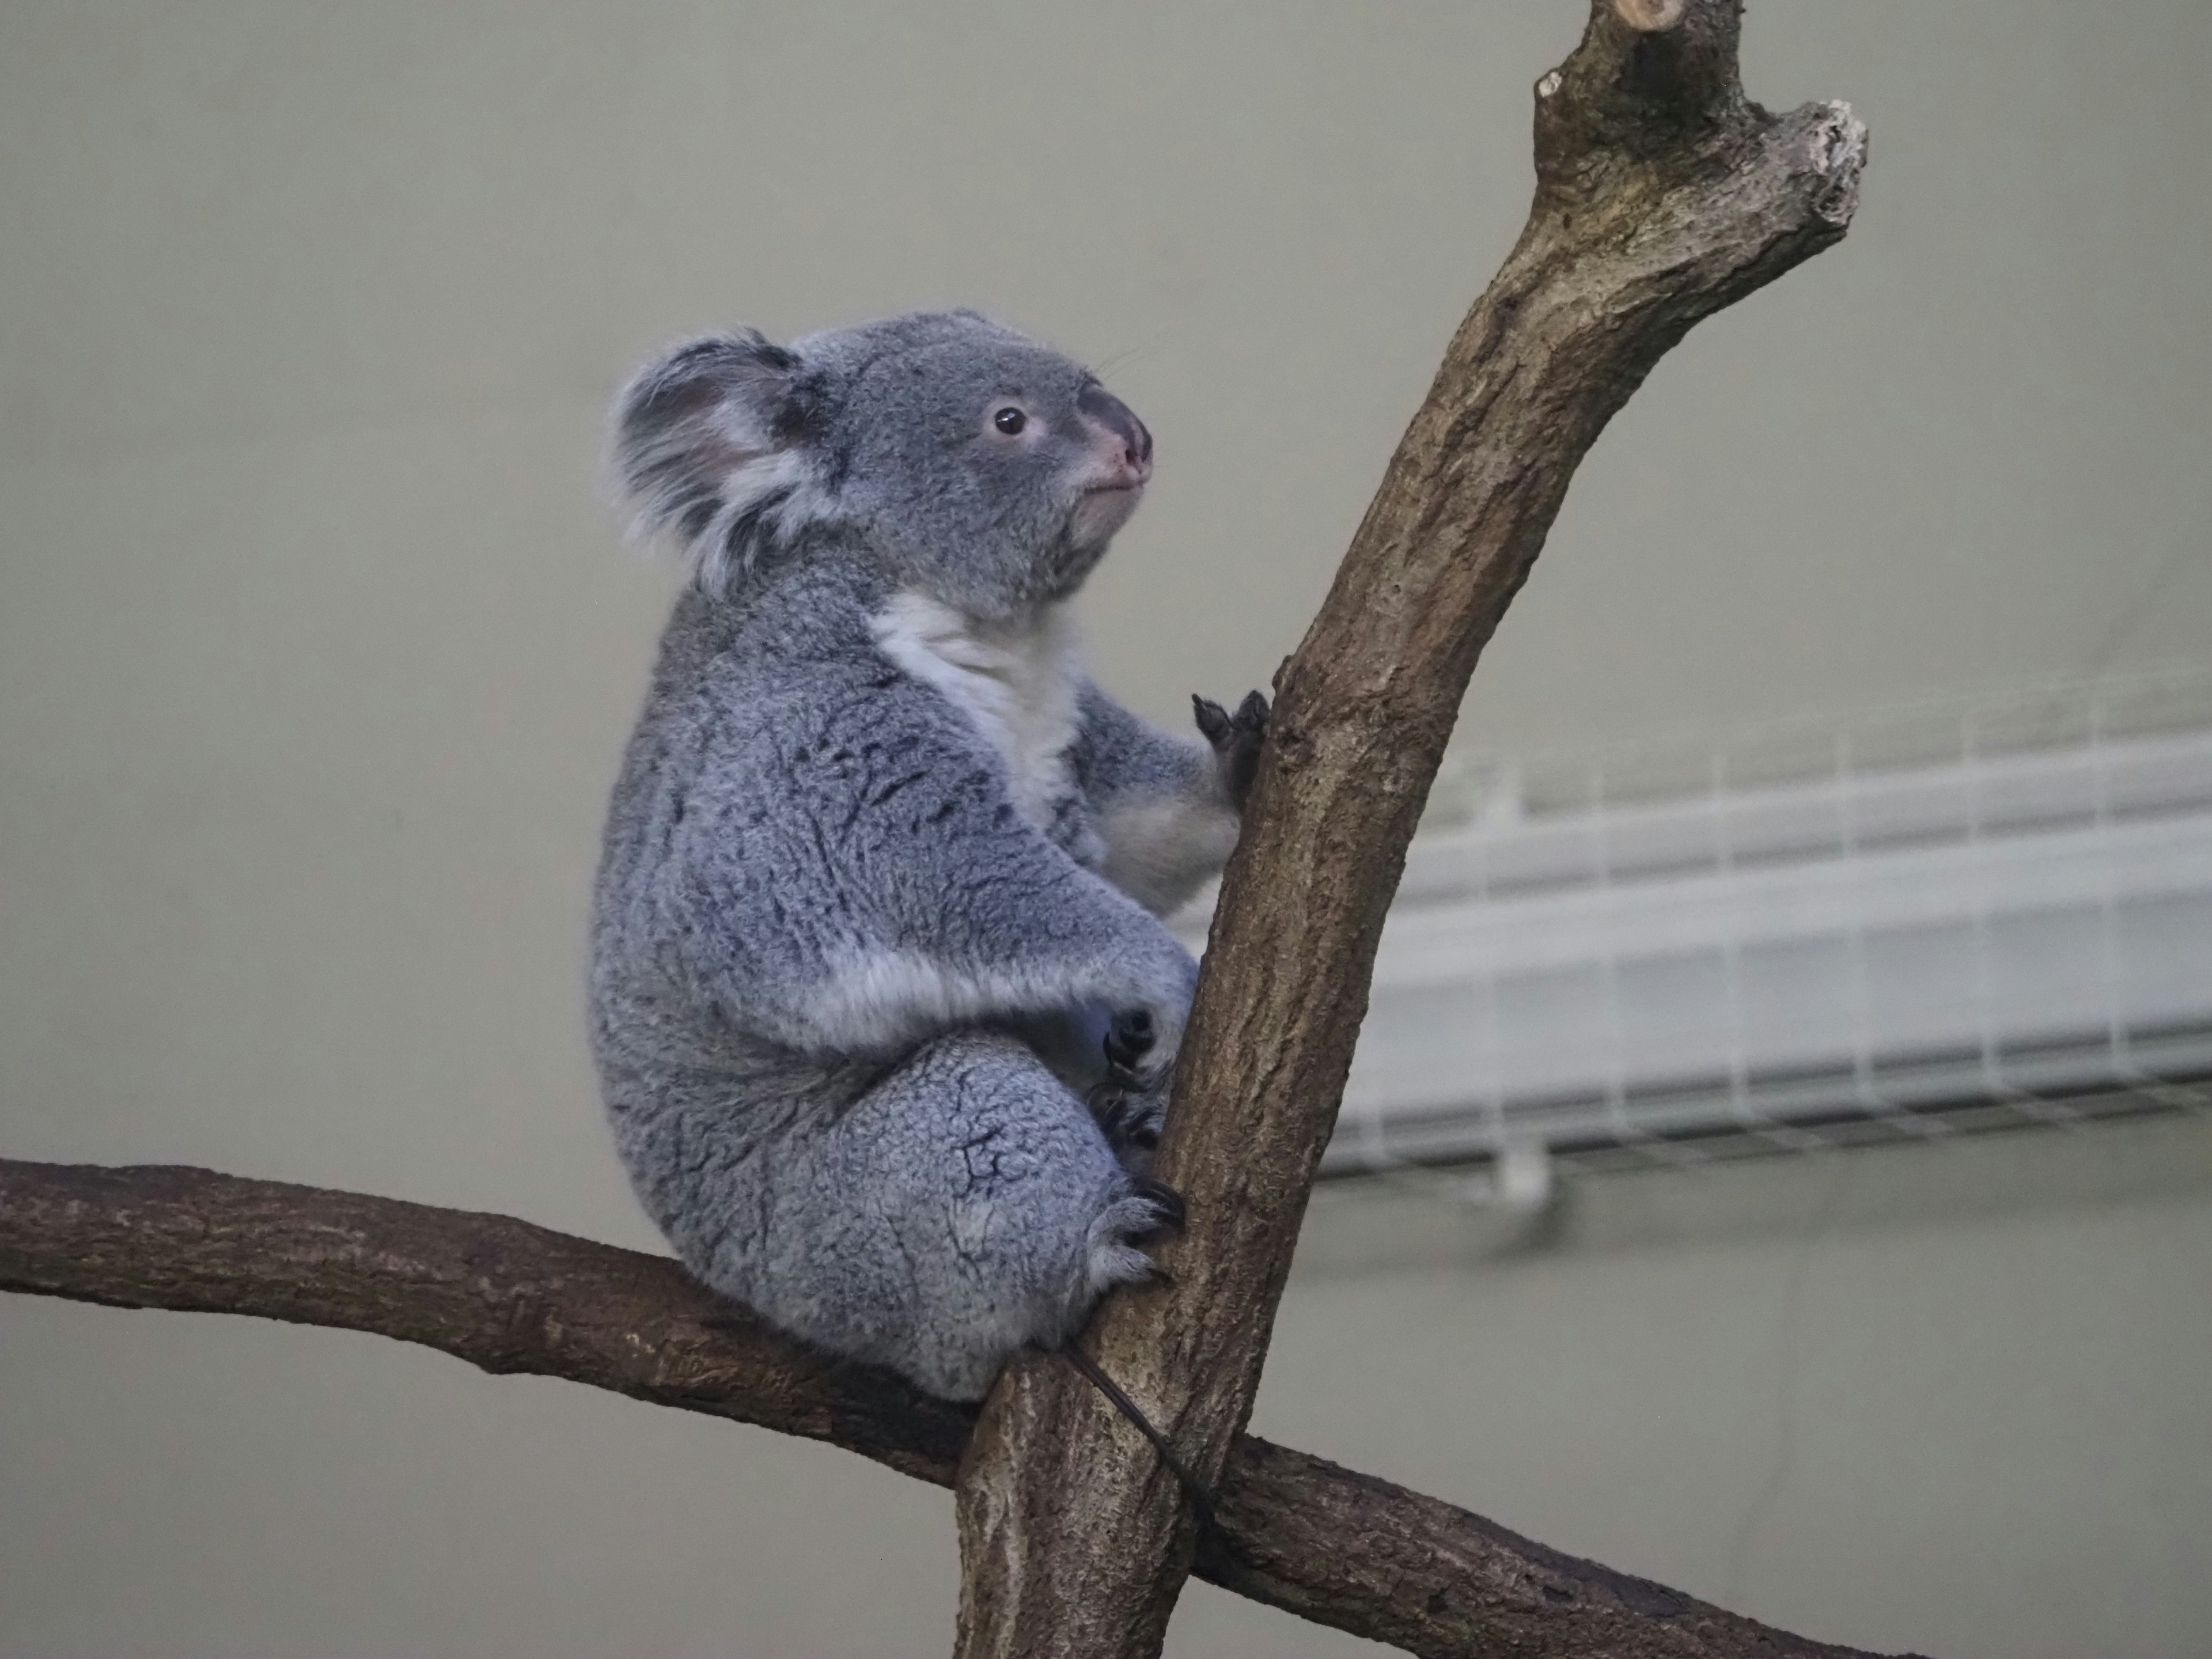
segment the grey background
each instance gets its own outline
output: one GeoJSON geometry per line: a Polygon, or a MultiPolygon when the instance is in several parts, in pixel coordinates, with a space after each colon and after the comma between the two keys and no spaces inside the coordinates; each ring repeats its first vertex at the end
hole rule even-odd
{"type": "MultiPolygon", "coordinates": [[[[28,1158],[183,1162],[502,1212],[650,1249],[599,1123],[578,1023],[580,921],[601,805],[673,574],[622,554],[593,474],[603,404],[626,368],[666,337],[734,319],[787,333],[926,303],[980,304],[1095,361],[1158,435],[1158,483],[1084,603],[1101,678],[1153,714],[1263,682],[1297,640],[1449,331],[1519,228],[1528,190],[1528,87],[1575,39],[1579,3],[963,5],[8,3],[0,39],[0,1152],[28,1158]]],[[[1257,1427],[1458,1500],[1551,1541],[1834,1639],[1954,1655],[2212,1653],[2212,1145],[2191,1124],[2063,1141],[1593,1184],[1547,1241],[1466,1237],[1420,1206],[1326,1209],[1286,1305],[1257,1427]]],[[[1476,680],[1468,737],[1508,749],[1616,739],[2212,658],[2210,10],[2199,1],[1770,0],[1747,20],[1747,81],[1770,103],[1847,95],[1874,128],[1874,172],[1851,240],[1686,342],[1604,439],[1476,680]]],[[[835,1452],[334,1332],[0,1302],[0,1650],[11,1655],[869,1654],[942,1650],[955,1587],[949,1500],[835,1452]]],[[[1170,1643],[1176,1655],[1351,1652],[1358,1644],[1194,1588],[1170,1643]]]]}

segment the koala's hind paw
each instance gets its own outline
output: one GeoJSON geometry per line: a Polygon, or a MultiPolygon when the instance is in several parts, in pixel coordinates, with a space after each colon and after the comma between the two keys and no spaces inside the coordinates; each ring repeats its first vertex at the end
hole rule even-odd
{"type": "Polygon", "coordinates": [[[1167,1184],[1148,1176],[1137,1179],[1133,1184],[1133,1194],[1153,1204],[1160,1217],[1158,1231],[1146,1237],[1155,1237],[1170,1232],[1180,1233],[1186,1228],[1188,1214],[1185,1200],[1178,1191],[1167,1184]]]}
{"type": "Polygon", "coordinates": [[[1180,1195],[1161,1183],[1141,1178],[1128,1194],[1111,1202],[1091,1225],[1088,1266],[1092,1291],[1099,1293],[1117,1285],[1164,1279],[1167,1276],[1141,1247],[1182,1227],[1186,1210],[1180,1195]]]}
{"type": "Polygon", "coordinates": [[[1164,1127],[1167,1103],[1165,1089],[1148,1089],[1141,1079],[1117,1071],[1092,1089],[1087,1103],[1108,1143],[1119,1154],[1135,1152],[1148,1154],[1156,1147],[1164,1127]]]}
{"type": "Polygon", "coordinates": [[[1089,1092],[1087,1104],[1111,1146],[1126,1158],[1133,1152],[1146,1156],[1156,1146],[1164,1125],[1172,1075],[1166,1072],[1150,1076],[1138,1068],[1153,1044],[1151,1017],[1141,1011],[1114,1016],[1104,1041],[1105,1075],[1089,1092]]]}
{"type": "Polygon", "coordinates": [[[1233,714],[1210,700],[1194,694],[1193,702],[1197,727],[1214,750],[1223,781],[1233,806],[1242,812],[1253,784],[1271,710],[1267,697],[1256,690],[1248,695],[1233,714]]]}

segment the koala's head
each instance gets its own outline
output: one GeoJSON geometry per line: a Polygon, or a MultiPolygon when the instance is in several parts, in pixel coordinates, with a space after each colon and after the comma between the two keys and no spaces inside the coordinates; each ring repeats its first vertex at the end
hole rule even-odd
{"type": "Polygon", "coordinates": [[[1074,592],[1136,507],[1151,472],[1152,438],[1141,422],[1080,365],[970,311],[919,313],[811,336],[782,347],[749,330],[682,344],[640,373],[616,407],[615,460],[645,530],[670,533],[690,550],[702,586],[719,594],[812,526],[838,526],[862,538],[899,580],[977,616],[1001,616],[1074,592]]]}

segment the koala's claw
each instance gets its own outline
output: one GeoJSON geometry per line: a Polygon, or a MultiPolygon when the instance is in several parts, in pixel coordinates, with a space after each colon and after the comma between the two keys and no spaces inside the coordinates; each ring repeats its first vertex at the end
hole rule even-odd
{"type": "Polygon", "coordinates": [[[1138,1178],[1132,1185],[1134,1195],[1149,1202],[1159,1214],[1159,1224],[1156,1233],[1180,1233],[1186,1228],[1188,1213],[1186,1202],[1178,1191],[1164,1182],[1147,1176],[1138,1178]]]}
{"type": "Polygon", "coordinates": [[[1233,714],[1206,697],[1193,695],[1194,713],[1199,730],[1214,750],[1232,804],[1241,812],[1251,790],[1270,714],[1270,706],[1265,696],[1255,690],[1247,695],[1233,714]]]}

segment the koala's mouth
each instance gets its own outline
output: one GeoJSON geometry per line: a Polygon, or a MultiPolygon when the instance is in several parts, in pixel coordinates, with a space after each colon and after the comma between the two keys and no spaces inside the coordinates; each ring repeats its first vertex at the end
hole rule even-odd
{"type": "Polygon", "coordinates": [[[1070,541],[1080,548],[1101,550],[1135,513],[1143,495],[1144,485],[1134,479],[1107,479],[1085,485],[1076,496],[1066,524],[1070,541]]]}

